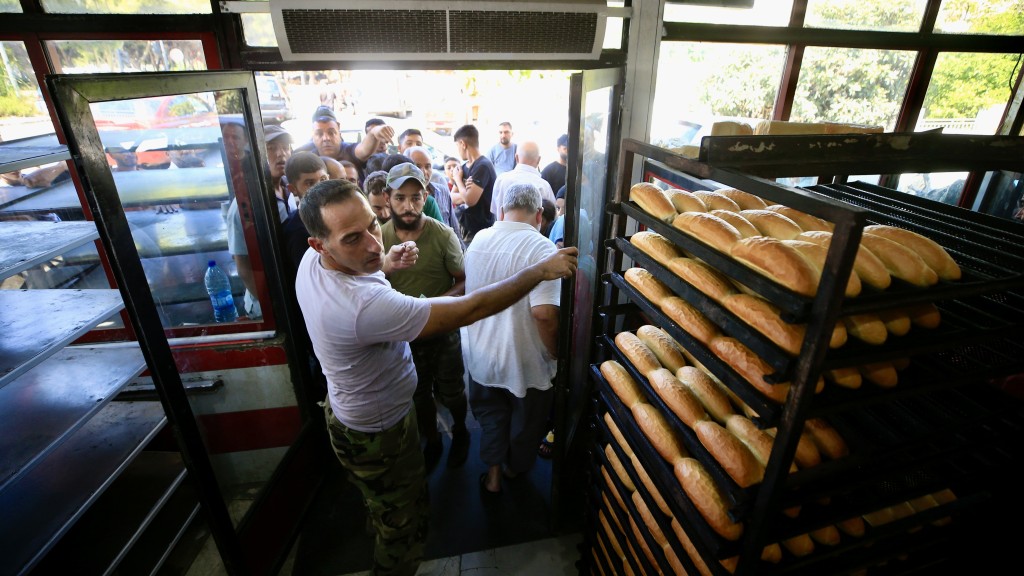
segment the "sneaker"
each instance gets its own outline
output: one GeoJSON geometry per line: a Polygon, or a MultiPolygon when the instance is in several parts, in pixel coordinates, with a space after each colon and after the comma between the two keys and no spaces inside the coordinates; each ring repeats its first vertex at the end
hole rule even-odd
{"type": "Polygon", "coordinates": [[[470,442],[470,436],[467,429],[453,431],[447,462],[447,468],[457,468],[462,466],[467,459],[470,442]]]}

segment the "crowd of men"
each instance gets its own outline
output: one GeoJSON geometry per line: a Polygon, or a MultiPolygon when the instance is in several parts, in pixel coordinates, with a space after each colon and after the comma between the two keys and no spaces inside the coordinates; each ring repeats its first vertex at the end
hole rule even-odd
{"type": "MultiPolygon", "coordinates": [[[[503,482],[530,471],[550,426],[557,349],[560,281],[575,273],[577,250],[561,248],[546,234],[558,216],[556,190],[564,194],[565,154],[542,170],[537,142],[513,143],[510,123],[499,125],[499,141],[487,154],[481,153],[479,132],[473,124],[461,127],[453,136],[461,161],[446,157],[444,171],[435,170],[419,130],[408,130],[398,135],[383,121],[368,122],[360,143],[342,142],[340,124],[330,107],[322,106],[313,114],[310,141],[292,150],[292,136],[275,125],[264,129],[271,181],[284,239],[284,268],[294,282],[297,305],[307,332],[296,339],[306,351],[312,370],[320,375],[326,423],[334,452],[363,496],[376,535],[373,574],[414,574],[423,555],[429,508],[426,475],[437,465],[444,449],[438,416],[438,403],[451,415],[447,468],[462,467],[471,445],[467,422],[470,411],[481,427],[480,458],[486,466],[479,478],[481,497],[500,498],[503,482]],[[391,142],[397,143],[398,154],[385,153],[391,142]]],[[[246,288],[246,315],[259,315],[256,287],[243,231],[251,216],[237,195],[228,210],[229,247],[246,288]]],[[[237,162],[246,152],[228,148],[229,127],[224,127],[226,154],[237,162]]]]}

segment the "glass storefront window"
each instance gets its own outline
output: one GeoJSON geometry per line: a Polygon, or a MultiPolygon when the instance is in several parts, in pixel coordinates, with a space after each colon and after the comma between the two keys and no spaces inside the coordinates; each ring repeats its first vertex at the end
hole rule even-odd
{"type": "Polygon", "coordinates": [[[83,73],[177,71],[206,70],[207,66],[202,41],[198,40],[59,40],[45,42],[56,74],[78,74],[83,73]]]}
{"type": "Polygon", "coordinates": [[[4,142],[53,133],[54,129],[24,43],[19,41],[0,41],[0,66],[2,66],[0,81],[0,140],[4,142]]]}
{"type": "Polygon", "coordinates": [[[695,5],[666,3],[664,13],[664,22],[675,22],[741,25],[766,26],[787,26],[789,22],[792,8],[793,0],[755,0],[752,8],[733,8],[717,6],[701,6],[695,5]]]}
{"type": "Polygon", "coordinates": [[[790,120],[804,122],[835,122],[882,126],[888,132],[893,131],[908,84],[915,57],[913,52],[889,50],[852,49],[825,47],[808,47],[805,52],[790,120]]]}
{"type": "Polygon", "coordinates": [[[1011,87],[1018,64],[1018,54],[960,53],[943,53],[938,56],[915,130],[922,131],[940,128],[946,133],[993,135],[998,133],[1000,120],[1010,99],[1011,87]]]}
{"type": "Polygon", "coordinates": [[[944,0],[936,21],[935,31],[940,33],[965,34],[1017,35],[1024,34],[1024,0],[944,0]]]}
{"type": "Polygon", "coordinates": [[[92,14],[208,14],[212,12],[211,5],[208,0],[176,0],[172,2],[167,2],[163,0],[41,0],[41,4],[45,11],[51,13],[92,14]]]}
{"type": "Polygon", "coordinates": [[[19,0],[0,0],[0,13],[22,13],[23,11],[19,0]]]}
{"type": "Polygon", "coordinates": [[[804,27],[815,28],[901,32],[916,32],[920,29],[927,0],[808,0],[804,27]]]}
{"type": "Polygon", "coordinates": [[[278,44],[274,30],[271,15],[268,13],[242,13],[241,20],[245,45],[256,47],[277,47],[278,44]]]}
{"type": "Polygon", "coordinates": [[[968,172],[937,172],[935,173],[905,173],[900,175],[896,189],[902,192],[952,205],[957,205],[963,193],[964,186],[968,172]]]}
{"type": "Polygon", "coordinates": [[[673,149],[686,145],[699,144],[702,137],[709,134],[713,122],[727,120],[745,122],[753,127],[758,121],[771,117],[785,61],[785,47],[777,45],[665,42],[661,46],[651,128],[651,143],[673,149]]]}

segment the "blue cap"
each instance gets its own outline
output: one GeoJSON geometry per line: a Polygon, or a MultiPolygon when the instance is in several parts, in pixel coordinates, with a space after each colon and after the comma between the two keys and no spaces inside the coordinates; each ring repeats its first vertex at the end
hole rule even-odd
{"type": "Polygon", "coordinates": [[[216,262],[213,260],[209,260],[208,263],[208,267],[212,267],[216,266],[216,262]]]}
{"type": "Polygon", "coordinates": [[[333,110],[327,106],[320,106],[313,112],[312,122],[323,122],[332,121],[338,123],[337,118],[333,110]]]}

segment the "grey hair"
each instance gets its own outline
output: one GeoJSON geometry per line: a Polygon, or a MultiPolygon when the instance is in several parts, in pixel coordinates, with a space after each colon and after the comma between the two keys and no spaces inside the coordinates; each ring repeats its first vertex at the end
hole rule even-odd
{"type": "Polygon", "coordinates": [[[528,213],[534,213],[541,209],[542,203],[540,192],[537,188],[529,184],[514,184],[504,193],[502,205],[502,211],[507,212],[515,210],[521,210],[528,213]]]}
{"type": "Polygon", "coordinates": [[[403,150],[403,154],[408,157],[414,152],[420,152],[427,156],[427,158],[432,159],[431,155],[427,148],[423,146],[412,146],[403,150]]]}

